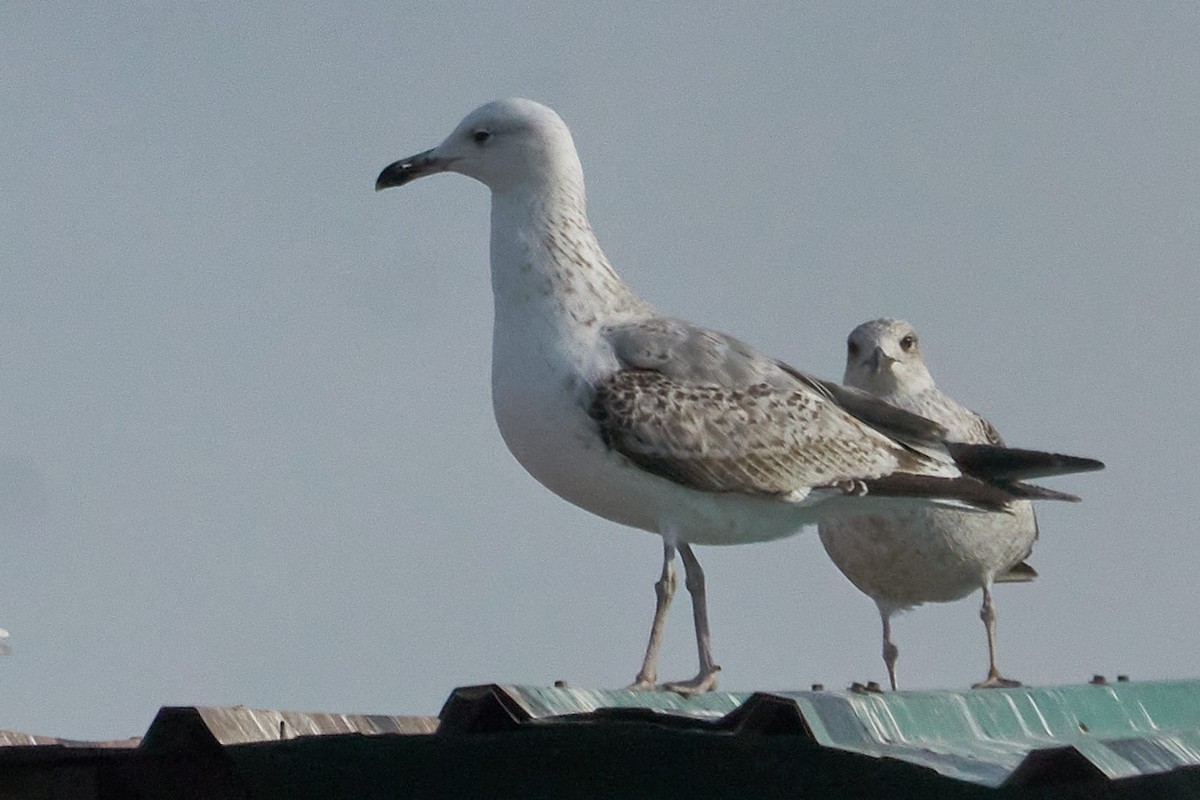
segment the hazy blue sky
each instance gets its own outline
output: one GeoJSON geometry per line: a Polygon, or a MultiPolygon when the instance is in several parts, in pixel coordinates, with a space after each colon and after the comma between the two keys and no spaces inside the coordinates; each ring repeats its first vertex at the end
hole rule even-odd
{"type": "MultiPolygon", "coordinates": [[[[372,181],[385,164],[438,143],[469,110],[491,98],[522,94],[554,106],[571,126],[587,173],[592,221],[617,271],[662,310],[725,330],[818,375],[840,378],[846,333],[870,317],[903,316],[921,332],[929,365],[945,390],[990,417],[1011,443],[1103,458],[1108,471],[1052,483],[1085,496],[1083,505],[1041,504],[1036,583],[997,589],[1001,669],[1041,685],[1125,672],[1138,679],[1198,676],[1196,475],[1200,472],[1196,322],[1200,277],[1200,10],[1194,4],[776,4],[734,11],[719,3],[597,4],[583,13],[555,4],[95,3],[9,3],[0,17],[0,620],[12,634],[13,655],[0,660],[0,728],[82,738],[139,735],[162,704],[230,704],[337,712],[434,713],[454,686],[488,681],[618,687],[634,678],[648,631],[661,543],[575,509],[535,484],[506,451],[491,419],[487,190],[455,175],[376,195],[372,181]]],[[[884,678],[875,608],[829,564],[813,531],[779,543],[697,551],[707,571],[715,649],[727,690],[784,689],[884,678]]],[[[903,687],[964,687],[984,676],[986,657],[977,597],[901,616],[895,628],[903,687]]],[[[696,666],[687,600],[681,597],[668,626],[661,677],[690,678],[696,666]]]]}

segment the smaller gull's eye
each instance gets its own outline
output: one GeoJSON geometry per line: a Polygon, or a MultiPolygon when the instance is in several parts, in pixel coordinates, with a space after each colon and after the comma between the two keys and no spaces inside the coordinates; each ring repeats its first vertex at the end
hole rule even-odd
{"type": "Polygon", "coordinates": [[[848,341],[847,346],[847,352],[850,357],[856,357],[858,354],[860,349],[858,344],[853,341],[848,341]]]}
{"type": "Polygon", "coordinates": [[[916,337],[910,334],[903,337],[899,343],[902,350],[909,351],[916,345],[916,337]]]}
{"type": "Polygon", "coordinates": [[[481,144],[487,141],[492,136],[491,132],[485,129],[477,129],[472,134],[472,140],[481,144]]]}

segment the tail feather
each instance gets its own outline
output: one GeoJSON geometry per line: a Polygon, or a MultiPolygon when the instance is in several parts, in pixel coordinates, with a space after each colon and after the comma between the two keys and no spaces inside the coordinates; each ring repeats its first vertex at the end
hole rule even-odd
{"type": "Polygon", "coordinates": [[[1028,483],[1023,479],[1102,469],[1104,464],[1096,460],[1039,451],[1016,449],[990,445],[947,443],[947,448],[963,474],[956,479],[907,473],[895,473],[873,479],[842,482],[834,487],[848,494],[862,493],[880,497],[931,499],[949,507],[957,507],[988,511],[1005,511],[1013,500],[1048,500],[1079,502],[1079,496],[1028,483]]]}
{"type": "Polygon", "coordinates": [[[1036,570],[1026,562],[1022,561],[1003,573],[999,574],[995,579],[995,583],[1019,583],[1030,582],[1037,578],[1038,574],[1036,570]]]}
{"type": "Polygon", "coordinates": [[[1002,482],[995,485],[1001,486],[1010,493],[1012,498],[1026,500],[1052,500],[1070,502],[1080,502],[1081,498],[1076,495],[1049,489],[1037,485],[1021,482],[1002,482]]]}
{"type": "MultiPolygon", "coordinates": [[[[986,511],[1003,511],[1015,497],[1008,487],[989,483],[967,475],[949,478],[907,473],[895,473],[874,479],[850,482],[855,485],[861,485],[863,494],[880,497],[926,499],[944,501],[945,506],[986,511]]],[[[852,489],[846,493],[855,493],[852,489]]]]}

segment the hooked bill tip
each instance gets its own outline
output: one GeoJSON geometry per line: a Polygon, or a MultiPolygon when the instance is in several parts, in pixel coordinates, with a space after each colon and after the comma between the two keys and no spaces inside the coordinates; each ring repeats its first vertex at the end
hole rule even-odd
{"type": "Polygon", "coordinates": [[[412,161],[398,161],[384,168],[377,177],[375,184],[376,191],[403,185],[410,179],[412,171],[412,161]]]}
{"type": "Polygon", "coordinates": [[[422,176],[444,171],[450,162],[435,155],[433,150],[428,150],[416,155],[394,162],[383,169],[377,178],[375,186],[377,191],[388,188],[404,185],[422,176]]]}

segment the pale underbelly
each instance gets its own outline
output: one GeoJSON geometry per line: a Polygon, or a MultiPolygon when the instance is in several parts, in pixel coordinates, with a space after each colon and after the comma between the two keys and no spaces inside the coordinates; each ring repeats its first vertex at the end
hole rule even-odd
{"type": "Polygon", "coordinates": [[[810,505],[780,499],[697,491],[646,472],[606,447],[595,423],[585,411],[586,398],[571,391],[543,394],[532,387],[547,384],[526,381],[517,386],[497,380],[493,389],[494,412],[503,439],[520,464],[541,484],[566,501],[613,522],[653,532],[672,534],[680,541],[708,545],[727,545],[773,540],[791,535],[817,520],[810,505]]]}
{"type": "Polygon", "coordinates": [[[819,535],[830,557],[851,582],[882,605],[898,610],[928,602],[951,602],[977,590],[1026,557],[1036,537],[1031,508],[1024,503],[1015,514],[970,513],[938,509],[917,510],[891,517],[872,516],[822,523],[819,535]]]}

